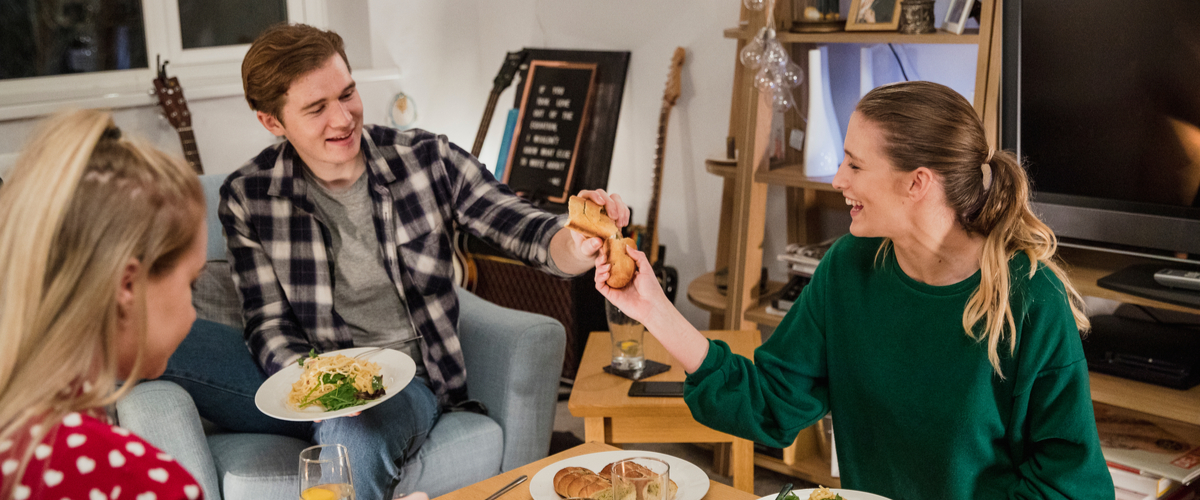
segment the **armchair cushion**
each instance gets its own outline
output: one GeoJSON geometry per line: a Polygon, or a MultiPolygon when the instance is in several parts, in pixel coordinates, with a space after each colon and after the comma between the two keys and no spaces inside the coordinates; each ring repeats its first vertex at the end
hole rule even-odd
{"type": "Polygon", "coordinates": [[[553,429],[557,391],[566,342],[564,327],[557,321],[546,316],[504,308],[489,302],[463,289],[459,289],[460,308],[459,333],[468,372],[468,394],[470,398],[479,400],[487,406],[490,416],[504,428],[504,457],[501,470],[506,471],[545,457],[548,453],[551,434],[547,429],[553,429]]]}
{"type": "Polygon", "coordinates": [[[232,267],[227,260],[210,260],[206,263],[193,288],[193,304],[197,312],[198,319],[207,320],[229,326],[239,331],[243,329],[244,325],[240,300],[231,275],[232,267]]]}
{"type": "Polygon", "coordinates": [[[280,492],[291,492],[290,498],[297,496],[299,482],[298,459],[300,452],[312,443],[291,437],[267,434],[219,434],[207,437],[207,441],[215,462],[215,468],[221,483],[225,499],[259,499],[286,498],[280,492]]]}
{"type": "Polygon", "coordinates": [[[451,412],[442,415],[419,450],[417,458],[406,465],[401,483],[397,486],[396,494],[424,491],[432,498],[499,474],[504,443],[504,434],[499,424],[489,417],[469,412],[451,412]]]}

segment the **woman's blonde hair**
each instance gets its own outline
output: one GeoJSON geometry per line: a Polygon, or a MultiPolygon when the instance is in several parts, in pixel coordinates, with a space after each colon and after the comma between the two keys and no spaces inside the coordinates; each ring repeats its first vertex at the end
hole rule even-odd
{"type": "MultiPolygon", "coordinates": [[[[1041,265],[1053,272],[1063,284],[1076,326],[1084,332],[1091,326],[1084,312],[1083,300],[1055,259],[1057,240],[1055,234],[1033,213],[1030,202],[1030,187],[1024,167],[1016,155],[1008,151],[995,151],[989,148],[981,121],[968,101],[952,89],[932,82],[914,81],[887,85],[875,89],[862,98],[856,109],[864,119],[881,127],[886,138],[885,153],[897,170],[909,172],[924,166],[937,173],[943,184],[945,197],[959,224],[969,232],[984,236],[985,242],[980,261],[982,281],[963,312],[962,325],[968,336],[987,343],[989,361],[1002,379],[998,346],[1006,342],[1011,354],[1016,348],[1015,324],[1010,302],[1009,260],[1021,251],[1030,259],[1030,279],[1041,265]]],[[[881,250],[886,250],[891,242],[885,241],[881,250]]]]}
{"type": "MultiPolygon", "coordinates": [[[[60,113],[42,124],[18,159],[0,193],[0,441],[35,444],[67,413],[110,405],[130,389],[142,367],[146,341],[144,286],[134,286],[139,293],[129,314],[139,319],[137,354],[127,383],[118,391],[118,287],[131,258],[139,262],[136,284],[171,272],[191,246],[203,221],[204,197],[198,178],[180,161],[146,145],[121,138],[107,112],[88,110],[60,113]],[[21,430],[43,428],[39,436],[21,430]]],[[[3,477],[0,498],[9,496],[22,475],[34,446],[26,446],[19,472],[3,477]]]]}

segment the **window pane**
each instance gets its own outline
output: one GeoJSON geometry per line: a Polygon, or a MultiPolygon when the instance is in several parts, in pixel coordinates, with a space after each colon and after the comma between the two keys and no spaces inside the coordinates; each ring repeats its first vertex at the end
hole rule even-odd
{"type": "Polygon", "coordinates": [[[250,44],[258,34],[271,25],[287,21],[286,0],[178,0],[183,48],[188,49],[244,44],[250,44]]]}
{"type": "Polygon", "coordinates": [[[0,80],[66,74],[148,67],[141,0],[0,0],[0,80]]]}

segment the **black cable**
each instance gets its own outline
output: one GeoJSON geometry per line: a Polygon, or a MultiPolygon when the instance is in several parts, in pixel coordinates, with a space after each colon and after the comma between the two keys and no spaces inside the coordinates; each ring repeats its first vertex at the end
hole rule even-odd
{"type": "Polygon", "coordinates": [[[907,75],[895,49],[892,43],[887,43],[896,60],[899,68],[906,82],[910,80],[907,75]]]}

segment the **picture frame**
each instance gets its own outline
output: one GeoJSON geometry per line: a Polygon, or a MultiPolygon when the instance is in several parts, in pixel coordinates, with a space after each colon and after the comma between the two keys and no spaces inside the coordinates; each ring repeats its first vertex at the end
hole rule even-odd
{"type": "MultiPolygon", "coordinates": [[[[527,55],[527,63],[522,65],[517,75],[519,83],[515,84],[513,107],[518,110],[502,175],[510,188],[536,205],[553,213],[565,213],[567,209],[566,199],[570,194],[583,190],[604,189],[608,183],[614,143],[630,56],[629,51],[593,51],[562,49],[528,48],[523,49],[527,55]],[[578,68],[577,64],[595,66],[594,89],[588,92],[590,99],[576,94],[574,104],[582,104],[588,111],[581,135],[577,134],[565,134],[560,138],[565,141],[569,135],[575,138],[574,154],[570,154],[570,175],[565,170],[533,169],[521,165],[521,158],[526,156],[519,142],[533,137],[517,131],[517,126],[526,131],[531,124],[520,113],[528,107],[521,103],[527,98],[525,88],[541,72],[556,69],[549,65],[563,65],[578,68]],[[535,61],[542,61],[532,73],[535,61]]],[[[583,119],[581,111],[575,119],[583,119]]]]}
{"type": "Polygon", "coordinates": [[[900,0],[852,0],[845,27],[846,31],[894,31],[898,29],[901,15],[900,8],[900,0]]]}
{"type": "Polygon", "coordinates": [[[967,20],[969,17],[975,0],[951,0],[946,12],[946,16],[942,25],[943,30],[959,35],[963,34],[967,20]]]}

